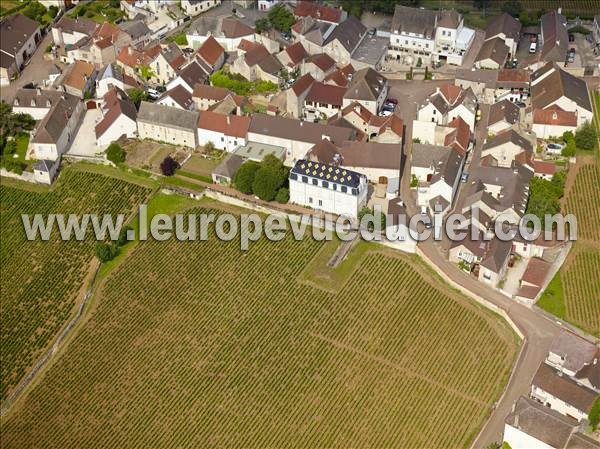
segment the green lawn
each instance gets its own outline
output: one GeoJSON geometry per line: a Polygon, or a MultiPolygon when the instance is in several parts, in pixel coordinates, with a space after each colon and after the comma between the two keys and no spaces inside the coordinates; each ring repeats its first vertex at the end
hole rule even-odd
{"type": "Polygon", "coordinates": [[[537,305],[548,312],[553,314],[561,319],[565,319],[566,315],[566,309],[564,295],[564,291],[560,274],[560,271],[554,277],[538,301],[537,305]]]}
{"type": "Polygon", "coordinates": [[[18,160],[22,162],[26,163],[25,158],[29,141],[29,134],[22,134],[16,137],[16,142],[17,146],[15,155],[18,155],[18,160]]]}

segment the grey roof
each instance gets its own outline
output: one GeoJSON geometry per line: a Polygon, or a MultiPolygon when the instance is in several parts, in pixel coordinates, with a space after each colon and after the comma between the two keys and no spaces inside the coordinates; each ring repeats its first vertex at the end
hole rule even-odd
{"type": "Polygon", "coordinates": [[[564,62],[566,58],[568,49],[568,32],[566,27],[567,21],[566,17],[560,14],[559,15],[555,10],[541,16],[541,30],[543,42],[539,57],[541,61],[564,62]]]}
{"type": "Polygon", "coordinates": [[[80,100],[76,96],[57,90],[31,89],[18,89],[13,100],[13,106],[17,107],[40,108],[50,108],[61,100],[61,98],[67,102],[73,109],[80,100]]]}
{"type": "Polygon", "coordinates": [[[429,9],[414,8],[400,5],[396,5],[391,27],[391,32],[406,33],[412,33],[421,34],[429,38],[434,36],[437,19],[437,12],[429,9]]]}
{"type": "Polygon", "coordinates": [[[559,356],[564,357],[563,367],[571,371],[578,372],[587,364],[593,363],[593,361],[598,349],[594,344],[583,338],[567,330],[562,330],[557,337],[553,340],[549,351],[559,356]]]}
{"type": "Polygon", "coordinates": [[[506,12],[493,18],[488,24],[485,31],[485,38],[486,40],[503,33],[507,38],[511,38],[516,40],[519,36],[521,29],[521,22],[506,12]]]}
{"type": "Polygon", "coordinates": [[[485,267],[495,273],[499,273],[506,264],[510,255],[512,248],[512,241],[504,241],[496,238],[491,241],[488,251],[481,262],[481,266],[485,267]]]}
{"type": "Polygon", "coordinates": [[[369,67],[355,72],[344,97],[346,99],[371,101],[375,101],[379,96],[382,90],[387,82],[386,78],[371,68],[369,67]]]}
{"type": "Polygon", "coordinates": [[[515,104],[510,101],[506,99],[499,102],[493,104],[490,108],[488,119],[488,126],[490,126],[503,120],[504,120],[510,124],[515,124],[519,121],[520,113],[520,108],[515,104]]]}
{"type": "Polygon", "coordinates": [[[411,166],[423,168],[435,167],[451,149],[451,147],[417,143],[413,143],[411,166]]]}
{"type": "Polygon", "coordinates": [[[431,179],[432,184],[441,180],[450,186],[453,186],[456,180],[460,175],[462,166],[464,161],[464,155],[453,149],[451,151],[447,152],[438,163],[436,170],[431,179]]]}
{"type": "Polygon", "coordinates": [[[65,124],[72,115],[78,103],[73,103],[61,98],[50,110],[37,126],[34,132],[35,132],[32,142],[36,143],[53,144],[57,143],[65,128],[65,124]]]}
{"type": "Polygon", "coordinates": [[[233,178],[244,161],[244,158],[234,154],[228,154],[220,164],[213,170],[213,174],[233,179],[233,178]]]}
{"type": "Polygon", "coordinates": [[[193,89],[196,84],[205,84],[208,79],[209,75],[200,65],[197,60],[193,60],[193,61],[183,68],[179,74],[179,78],[180,77],[193,89]]]}
{"type": "Polygon", "coordinates": [[[598,396],[598,394],[586,386],[580,385],[569,377],[548,365],[542,362],[532,381],[532,385],[537,387],[568,404],[585,413],[589,412],[594,402],[598,396]]]}
{"type": "Polygon", "coordinates": [[[472,70],[467,69],[459,68],[456,71],[456,79],[485,84],[489,88],[494,88],[497,80],[498,70],[470,69],[472,70]]]}
{"type": "Polygon", "coordinates": [[[524,150],[529,152],[533,151],[533,146],[530,141],[525,138],[513,129],[509,130],[496,135],[487,141],[483,146],[483,150],[487,150],[504,144],[510,142],[520,147],[524,150]]]}
{"type": "Polygon", "coordinates": [[[74,18],[67,14],[63,14],[63,15],[56,24],[54,24],[52,28],[57,28],[62,30],[63,32],[72,33],[76,32],[90,36],[92,35],[98,26],[98,24],[92,20],[84,17],[78,17],[74,18]]]}
{"type": "Polygon", "coordinates": [[[329,137],[333,143],[340,144],[347,140],[355,140],[356,136],[356,130],[337,126],[325,125],[317,123],[301,121],[295,119],[269,115],[265,114],[253,114],[248,132],[254,133],[315,144],[321,141],[324,135],[329,137]]]}
{"type": "Polygon", "coordinates": [[[291,170],[289,175],[294,174],[320,180],[353,188],[358,188],[361,182],[361,179],[365,179],[365,176],[357,172],[340,167],[330,165],[312,161],[301,159],[299,159],[291,170]]]}
{"type": "Polygon", "coordinates": [[[367,29],[355,16],[350,16],[336,27],[327,38],[323,45],[326,45],[336,40],[351,54],[365,35],[367,30],[367,29]]]}
{"type": "Polygon", "coordinates": [[[340,149],[340,153],[342,157],[341,166],[369,168],[398,170],[400,176],[402,157],[402,147],[398,144],[390,144],[373,142],[353,141],[343,143],[340,149]]]}
{"type": "Polygon", "coordinates": [[[54,161],[46,160],[39,160],[38,162],[33,165],[33,168],[40,171],[45,172],[49,172],[52,168],[55,162],[54,161]]]}
{"type": "Polygon", "coordinates": [[[193,103],[192,94],[180,84],[179,84],[169,90],[164,92],[157,101],[158,102],[163,99],[169,97],[184,109],[188,110],[192,108],[193,103]]]}
{"type": "Polygon", "coordinates": [[[506,417],[505,423],[519,430],[552,447],[562,449],[568,447],[569,441],[576,430],[578,424],[576,420],[567,417],[535,401],[521,396],[514,405],[513,411],[506,417]]]}
{"type": "Polygon", "coordinates": [[[123,22],[118,25],[120,29],[130,35],[134,41],[144,36],[149,35],[152,33],[144,21],[140,20],[131,21],[123,22]]]}
{"type": "Polygon", "coordinates": [[[186,130],[196,132],[199,115],[199,113],[185,110],[168,106],[160,105],[143,101],[140,106],[137,117],[137,121],[163,126],[172,127],[186,130]]]}
{"type": "Polygon", "coordinates": [[[352,59],[361,62],[368,64],[373,66],[380,62],[387,51],[389,43],[389,38],[373,36],[364,38],[358,47],[354,51],[352,54],[352,59]]]}
{"type": "Polygon", "coordinates": [[[592,112],[592,107],[586,82],[582,79],[574,76],[563,70],[554,63],[547,63],[545,66],[539,69],[532,74],[531,99],[533,109],[544,109],[563,96],[568,98],[584,109],[592,112]],[[549,75],[545,73],[552,71],[549,75]],[[539,80],[544,75],[543,79],[539,80]]]}
{"type": "Polygon", "coordinates": [[[24,45],[35,32],[39,30],[39,23],[21,14],[18,13],[3,19],[0,23],[0,47],[1,51],[14,56],[24,45]]]}
{"type": "Polygon", "coordinates": [[[509,48],[501,38],[498,37],[485,41],[478,54],[475,59],[475,62],[483,61],[489,59],[495,62],[500,66],[503,66],[505,62],[509,52],[509,48]]]}
{"type": "Polygon", "coordinates": [[[12,56],[6,53],[0,51],[0,67],[7,69],[11,67],[15,62],[15,58],[12,56]]]}

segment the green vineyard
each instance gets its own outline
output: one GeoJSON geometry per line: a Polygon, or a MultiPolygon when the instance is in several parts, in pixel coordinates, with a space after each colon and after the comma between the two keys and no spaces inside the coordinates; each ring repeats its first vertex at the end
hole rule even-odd
{"type": "Polygon", "coordinates": [[[586,164],[580,167],[577,173],[574,184],[567,198],[566,205],[567,213],[572,213],[577,217],[578,230],[577,234],[578,240],[595,241],[596,245],[600,245],[600,194],[600,163],[594,164],[586,164]]]}
{"type": "Polygon", "coordinates": [[[573,261],[569,265],[562,276],[566,295],[566,314],[568,319],[580,327],[588,330],[592,333],[600,336],[600,278],[597,273],[600,273],[600,250],[596,249],[581,249],[576,252],[573,261]]]}
{"type": "Polygon", "coordinates": [[[335,292],[301,281],[303,269],[321,253],[325,244],[309,239],[297,243],[289,236],[280,242],[256,241],[247,252],[240,252],[238,241],[221,242],[212,234],[207,242],[145,241],[135,247],[124,262],[99,287],[90,316],[56,363],[52,364],[41,381],[2,423],[3,448],[44,447],[74,447],[119,448],[127,447],[180,448],[352,447],[453,448],[466,447],[481,427],[506,382],[516,353],[517,340],[503,321],[446,287],[415,259],[365,243],[367,250],[335,292]]]}
{"type": "Polygon", "coordinates": [[[73,313],[76,301],[84,286],[84,280],[91,269],[91,263],[94,257],[94,242],[90,231],[84,241],[61,241],[57,231],[53,233],[49,241],[27,241],[21,218],[21,213],[46,215],[52,213],[76,214],[89,213],[129,214],[151,192],[147,188],[108,177],[66,169],[62,175],[55,189],[43,192],[31,191],[29,187],[3,179],[0,188],[0,216],[1,238],[0,253],[2,294],[1,301],[1,328],[0,350],[2,362],[0,392],[3,400],[54,339],[73,313]]]}

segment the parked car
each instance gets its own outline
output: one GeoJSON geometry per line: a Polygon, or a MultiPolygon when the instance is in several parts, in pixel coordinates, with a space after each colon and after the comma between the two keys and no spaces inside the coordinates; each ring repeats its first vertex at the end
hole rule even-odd
{"type": "Polygon", "coordinates": [[[461,182],[466,183],[469,177],[469,173],[465,172],[463,172],[461,176],[461,182]]]}
{"type": "Polygon", "coordinates": [[[569,42],[574,42],[575,40],[575,36],[573,34],[569,34],[569,42]]]}
{"type": "Polygon", "coordinates": [[[157,99],[160,95],[160,93],[157,89],[151,88],[147,88],[146,91],[149,97],[153,99],[157,99]]]}
{"type": "Polygon", "coordinates": [[[387,98],[386,103],[390,103],[396,105],[398,104],[398,100],[394,98],[387,98]]]}
{"type": "Polygon", "coordinates": [[[515,105],[516,105],[520,108],[525,108],[526,106],[526,104],[524,102],[520,101],[518,102],[516,102],[515,105]]]}
{"type": "Polygon", "coordinates": [[[529,53],[535,53],[537,49],[537,44],[536,42],[532,42],[530,45],[529,49],[529,53]]]}
{"type": "Polygon", "coordinates": [[[560,155],[565,145],[559,143],[551,142],[553,143],[548,143],[546,146],[546,152],[550,154],[556,155],[560,155]]]}

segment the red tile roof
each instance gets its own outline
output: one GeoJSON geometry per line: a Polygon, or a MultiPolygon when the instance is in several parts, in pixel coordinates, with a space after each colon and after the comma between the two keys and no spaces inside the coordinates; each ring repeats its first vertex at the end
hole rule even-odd
{"type": "Polygon", "coordinates": [[[445,136],[444,145],[447,146],[451,146],[460,153],[464,155],[468,149],[471,134],[470,129],[467,123],[460,117],[457,117],[449,123],[448,126],[456,129],[445,136]]]}
{"type": "Polygon", "coordinates": [[[291,87],[292,91],[298,96],[307,90],[316,80],[308,73],[307,73],[296,80],[291,87]]]}
{"type": "Polygon", "coordinates": [[[542,259],[534,257],[529,262],[525,271],[522,276],[522,281],[538,286],[542,285],[552,265],[542,259]]]}
{"type": "Polygon", "coordinates": [[[551,175],[555,174],[558,170],[557,166],[554,163],[550,162],[542,161],[538,160],[534,160],[533,163],[534,172],[546,175],[551,175]]]}
{"type": "Polygon", "coordinates": [[[445,84],[439,87],[440,91],[445,98],[449,104],[453,104],[458,98],[461,93],[462,88],[453,84],[445,84]]]}
{"type": "Polygon", "coordinates": [[[306,101],[316,102],[341,107],[346,89],[347,88],[329,85],[319,82],[314,82],[305,100],[306,101]]]}
{"type": "Polygon", "coordinates": [[[223,48],[216,40],[213,36],[209,36],[209,37],[200,47],[197,52],[197,53],[205,62],[214,67],[220,57],[224,54],[225,50],[223,48]]]}
{"type": "Polygon", "coordinates": [[[497,76],[497,80],[501,82],[509,82],[528,83],[530,80],[529,72],[523,69],[500,69],[497,76]]]}
{"type": "Polygon", "coordinates": [[[565,111],[556,106],[545,109],[534,109],[533,114],[533,124],[540,124],[558,126],[566,126],[577,127],[577,114],[573,111],[565,111]]]}
{"type": "Polygon", "coordinates": [[[294,65],[296,65],[309,56],[301,42],[294,43],[296,44],[288,46],[285,50],[290,59],[294,65]]]}
{"type": "Polygon", "coordinates": [[[156,45],[140,51],[129,45],[122,48],[117,57],[117,60],[128,67],[136,67],[140,65],[147,65],[154,60],[157,55],[161,52],[161,46],[157,43],[156,45]]]}
{"type": "Polygon", "coordinates": [[[313,55],[306,60],[312,63],[323,71],[325,72],[332,68],[335,64],[335,60],[334,60],[328,55],[324,53],[313,55]]]}
{"type": "Polygon", "coordinates": [[[251,119],[247,116],[229,115],[224,115],[209,111],[201,111],[198,123],[198,128],[222,133],[229,136],[245,138],[247,134],[251,119]]]}
{"type": "Polygon", "coordinates": [[[257,45],[261,45],[257,43],[250,41],[246,39],[241,39],[239,44],[238,45],[238,49],[242,50],[242,51],[246,52],[252,49],[257,45]]]}
{"type": "Polygon", "coordinates": [[[329,22],[340,23],[342,19],[342,11],[341,9],[320,5],[312,2],[304,1],[300,1],[297,5],[294,11],[294,15],[300,17],[305,17],[309,16],[315,19],[329,22]]]}
{"type": "Polygon", "coordinates": [[[106,110],[102,119],[95,127],[95,133],[97,138],[101,136],[123,115],[135,122],[137,114],[135,107],[124,92],[114,86],[103,96],[104,103],[104,107],[106,110]]]}
{"type": "Polygon", "coordinates": [[[194,87],[192,97],[202,98],[209,99],[217,101],[221,101],[229,94],[229,90],[225,88],[221,87],[217,87],[203,84],[196,84],[194,87]]]}

